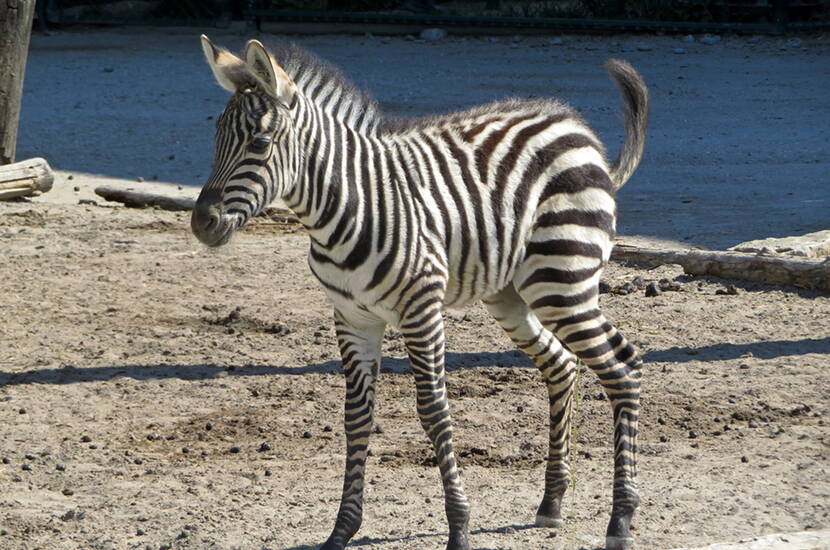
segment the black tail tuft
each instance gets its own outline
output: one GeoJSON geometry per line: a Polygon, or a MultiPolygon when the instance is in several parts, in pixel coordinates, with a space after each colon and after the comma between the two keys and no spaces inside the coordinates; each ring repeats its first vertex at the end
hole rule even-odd
{"type": "Polygon", "coordinates": [[[649,107],[648,90],[641,76],[631,65],[624,61],[616,59],[610,59],[604,65],[622,93],[624,104],[625,139],[618,157],[611,166],[611,176],[616,189],[621,188],[635,171],[643,155],[649,107]]]}

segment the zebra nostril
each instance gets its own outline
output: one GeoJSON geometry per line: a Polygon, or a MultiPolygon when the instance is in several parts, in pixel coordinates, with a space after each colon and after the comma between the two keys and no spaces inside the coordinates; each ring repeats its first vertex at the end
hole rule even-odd
{"type": "Polygon", "coordinates": [[[198,201],[191,215],[191,226],[193,231],[196,236],[205,236],[216,230],[221,224],[221,210],[218,206],[210,204],[199,204],[198,201]]]}

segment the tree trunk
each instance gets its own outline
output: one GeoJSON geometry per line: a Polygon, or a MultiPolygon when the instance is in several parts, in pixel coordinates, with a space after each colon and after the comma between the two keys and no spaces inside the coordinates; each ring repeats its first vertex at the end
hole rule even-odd
{"type": "Polygon", "coordinates": [[[793,259],[735,252],[700,250],[668,250],[640,248],[617,244],[612,251],[612,259],[650,266],[669,264],[678,264],[683,267],[685,273],[693,275],[706,275],[771,284],[781,284],[830,292],[830,259],[793,259]]]}
{"type": "Polygon", "coordinates": [[[19,117],[25,68],[35,4],[36,0],[0,0],[0,165],[9,164],[14,161],[19,117]]]}
{"type": "Polygon", "coordinates": [[[36,196],[51,190],[54,180],[54,175],[48,163],[43,158],[33,158],[25,161],[0,166],[0,200],[5,200],[27,196],[36,196]]]}

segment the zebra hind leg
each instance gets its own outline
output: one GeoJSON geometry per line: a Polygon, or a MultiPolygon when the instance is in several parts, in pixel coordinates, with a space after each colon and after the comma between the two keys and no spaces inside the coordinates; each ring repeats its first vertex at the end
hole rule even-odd
{"type": "Polygon", "coordinates": [[[375,391],[375,382],[379,372],[380,350],[385,324],[381,322],[370,326],[356,326],[348,322],[339,312],[335,312],[335,323],[346,382],[344,425],[347,442],[347,453],[341,502],[333,531],[320,550],[342,550],[358,530],[362,522],[364,478],[368,444],[373,422],[373,410],[375,391]]]}
{"type": "Polygon", "coordinates": [[[453,430],[445,384],[444,367],[444,329],[440,298],[427,296],[411,304],[412,316],[404,318],[400,327],[408,352],[416,386],[418,415],[423,428],[432,444],[442,479],[449,530],[448,550],[469,550],[469,503],[465,495],[453,448],[452,438],[453,430]]]}
{"type": "Polygon", "coordinates": [[[511,285],[497,294],[486,298],[484,302],[492,316],[497,320],[517,346],[534,360],[542,375],[547,387],[549,398],[549,449],[545,477],[545,487],[543,499],[537,511],[535,522],[539,527],[560,527],[563,523],[561,512],[562,501],[570,480],[570,468],[568,460],[570,445],[570,433],[573,387],[576,374],[574,358],[561,344],[551,332],[544,328],[531,310],[511,285]]]}
{"type": "MultiPolygon", "coordinates": [[[[575,256],[562,254],[562,241],[536,242],[535,255],[529,263],[538,267],[525,269],[517,278],[516,285],[519,293],[545,327],[556,335],[559,340],[596,374],[610,402],[613,414],[614,434],[614,477],[612,514],[606,533],[606,550],[626,550],[634,544],[630,524],[639,500],[636,484],[636,462],[641,370],[642,362],[636,350],[604,316],[598,306],[598,286],[601,258],[597,252],[596,267],[577,270],[568,262],[575,256]]],[[[585,246],[573,252],[580,257],[585,259],[595,252],[590,247],[585,246]]]]}

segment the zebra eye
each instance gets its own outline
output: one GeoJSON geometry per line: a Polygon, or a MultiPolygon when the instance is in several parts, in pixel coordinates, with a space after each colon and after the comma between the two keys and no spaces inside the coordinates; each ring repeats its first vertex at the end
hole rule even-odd
{"type": "Polygon", "coordinates": [[[260,154],[265,153],[272,141],[269,136],[258,136],[251,141],[249,148],[253,153],[260,154]]]}

